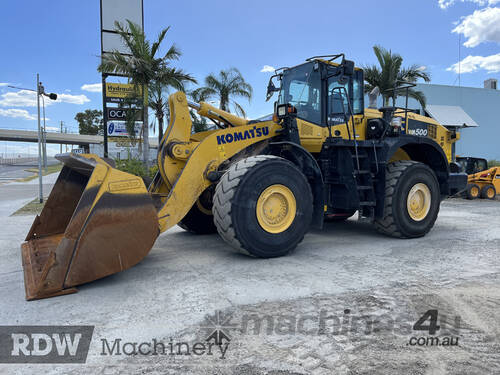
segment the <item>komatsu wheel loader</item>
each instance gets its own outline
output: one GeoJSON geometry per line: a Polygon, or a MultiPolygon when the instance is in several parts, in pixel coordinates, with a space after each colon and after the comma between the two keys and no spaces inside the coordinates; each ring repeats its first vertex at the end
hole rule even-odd
{"type": "Polygon", "coordinates": [[[158,150],[158,173],[148,188],[139,177],[114,169],[111,162],[92,154],[63,154],[57,156],[64,166],[41,214],[37,216],[22,246],[22,256],[27,300],[31,300],[75,292],[77,286],[132,267],[148,254],[159,234],[178,224],[185,229],[197,233],[217,232],[231,246],[253,257],[275,257],[285,255],[297,246],[311,227],[321,228],[326,217],[346,218],[358,210],[360,217],[371,221],[381,233],[400,238],[422,237],[434,226],[442,199],[465,188],[467,177],[465,173],[456,173],[452,158],[452,145],[459,137],[432,119],[412,112],[406,108],[386,107],[378,109],[364,109],[363,72],[341,54],[311,58],[301,65],[280,70],[269,81],[268,100],[276,90],[279,95],[272,118],[252,122],[204,103],[190,103],[182,91],[169,96],[171,119],[158,150]],[[189,108],[215,122],[219,129],[193,134],[189,108]]]}

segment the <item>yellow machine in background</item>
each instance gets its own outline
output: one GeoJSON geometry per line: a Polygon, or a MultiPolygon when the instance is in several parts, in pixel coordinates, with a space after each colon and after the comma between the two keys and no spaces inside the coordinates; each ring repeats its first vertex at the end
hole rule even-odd
{"type": "Polygon", "coordinates": [[[41,214],[37,216],[22,248],[22,255],[27,299],[37,299],[75,292],[75,286],[127,269],[141,260],[150,250],[159,234],[177,224],[189,231],[201,234],[217,232],[231,246],[246,254],[257,257],[275,257],[285,255],[297,246],[311,227],[322,228],[325,218],[346,219],[358,210],[361,217],[372,222],[379,232],[399,238],[412,238],[424,236],[434,225],[442,199],[465,188],[466,176],[451,169],[452,145],[459,135],[449,131],[430,118],[413,113],[406,108],[364,109],[363,72],[341,54],[308,59],[304,64],[285,69],[272,77],[268,87],[268,100],[276,90],[280,94],[272,118],[259,121],[249,121],[203,103],[190,103],[181,91],[169,97],[170,122],[159,145],[157,162],[159,170],[150,186],[146,187],[140,178],[114,169],[112,163],[95,155],[58,155],[64,166],[41,214]],[[189,108],[214,121],[218,129],[193,134],[189,108]],[[279,79],[279,87],[274,86],[273,79],[279,79]]]}
{"type": "Polygon", "coordinates": [[[500,167],[497,166],[489,168],[486,159],[469,157],[457,157],[457,161],[463,168],[464,172],[468,174],[468,180],[467,187],[464,193],[466,198],[471,199],[475,199],[479,198],[486,199],[495,199],[497,194],[500,190],[500,167]]]}

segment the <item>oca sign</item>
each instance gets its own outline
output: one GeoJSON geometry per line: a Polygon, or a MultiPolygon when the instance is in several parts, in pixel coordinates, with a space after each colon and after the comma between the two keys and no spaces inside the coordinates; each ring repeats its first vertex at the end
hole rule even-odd
{"type": "Polygon", "coordinates": [[[116,108],[107,108],[107,119],[111,121],[113,120],[124,121],[127,119],[127,112],[132,111],[134,112],[135,116],[135,120],[139,120],[140,113],[139,111],[134,109],[116,108]]]}

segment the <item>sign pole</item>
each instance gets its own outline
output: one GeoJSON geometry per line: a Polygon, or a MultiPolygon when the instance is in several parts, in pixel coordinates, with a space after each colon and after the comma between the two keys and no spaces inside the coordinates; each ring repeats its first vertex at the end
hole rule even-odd
{"type": "Polygon", "coordinates": [[[106,76],[104,73],[102,76],[102,88],[103,110],[103,121],[104,135],[103,133],[104,139],[104,157],[108,158],[108,133],[107,120],[108,122],[107,116],[106,95],[106,76]]]}
{"type": "Polygon", "coordinates": [[[43,192],[42,171],[42,148],[41,144],[42,140],[41,128],[40,113],[40,90],[39,75],[37,72],[37,90],[36,88],[37,96],[38,121],[38,160],[39,194],[39,203],[43,203],[43,192]]]}

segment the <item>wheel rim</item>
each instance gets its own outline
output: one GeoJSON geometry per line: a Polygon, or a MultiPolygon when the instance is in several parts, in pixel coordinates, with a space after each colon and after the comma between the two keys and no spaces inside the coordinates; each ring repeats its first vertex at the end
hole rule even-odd
{"type": "Polygon", "coordinates": [[[295,218],[297,208],[295,196],[290,189],[283,185],[279,184],[275,184],[268,187],[261,193],[258,199],[256,207],[256,214],[259,225],[266,231],[270,233],[280,233],[288,229],[293,222],[295,218]]]}
{"type": "Polygon", "coordinates": [[[416,221],[420,221],[426,218],[430,210],[431,202],[431,194],[430,190],[426,184],[422,183],[417,183],[410,189],[407,200],[407,208],[409,215],[412,219],[416,221]]]}
{"type": "Polygon", "coordinates": [[[492,199],[493,197],[494,199],[495,193],[494,195],[494,190],[490,187],[489,189],[488,187],[487,194],[488,198],[492,199]]]}
{"type": "Polygon", "coordinates": [[[470,191],[471,192],[471,196],[476,197],[480,196],[479,195],[479,188],[475,186],[473,186],[470,191]]]}
{"type": "Polygon", "coordinates": [[[208,209],[204,207],[202,203],[201,203],[199,198],[196,202],[196,205],[201,212],[207,215],[213,215],[211,210],[208,209]]]}

